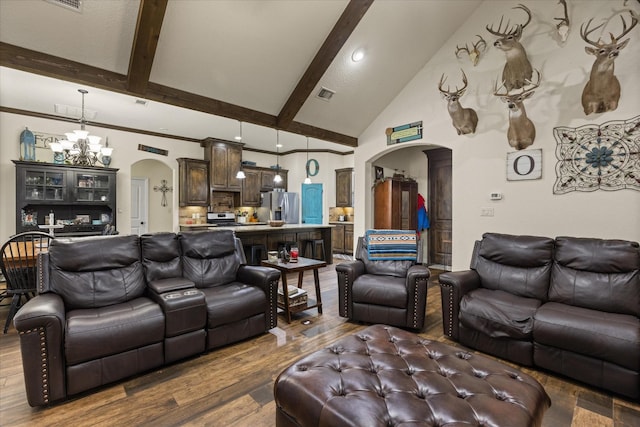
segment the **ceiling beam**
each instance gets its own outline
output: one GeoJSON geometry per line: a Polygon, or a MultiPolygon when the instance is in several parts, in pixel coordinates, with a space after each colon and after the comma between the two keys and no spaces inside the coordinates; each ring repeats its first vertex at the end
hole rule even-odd
{"type": "MultiPolygon", "coordinates": [[[[150,100],[258,125],[282,130],[322,140],[352,147],[357,147],[358,140],[354,137],[319,128],[302,123],[293,122],[286,128],[281,128],[276,125],[277,117],[265,113],[206,97],[149,82],[144,97],[150,100]]],[[[128,81],[127,76],[76,62],[9,44],[0,41],[0,65],[31,73],[42,75],[62,80],[75,82],[106,90],[138,97],[139,95],[128,90],[128,81]]]]}
{"type": "Polygon", "coordinates": [[[151,71],[154,59],[168,0],[141,0],[129,65],[127,89],[131,92],[141,95],[145,94],[151,71]]]}
{"type": "Polygon", "coordinates": [[[351,0],[345,9],[302,77],[281,110],[277,118],[277,126],[286,130],[291,123],[308,98],[315,87],[358,24],[373,2],[375,0],[351,0]]]}

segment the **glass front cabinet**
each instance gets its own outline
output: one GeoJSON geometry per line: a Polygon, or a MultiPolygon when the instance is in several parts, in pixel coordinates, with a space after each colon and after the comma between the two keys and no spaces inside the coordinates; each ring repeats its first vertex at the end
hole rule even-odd
{"type": "Polygon", "coordinates": [[[107,224],[116,225],[116,174],[118,169],[98,167],[84,167],[68,165],[58,165],[36,162],[14,161],[16,168],[16,233],[35,230],[47,231],[49,229],[39,226],[47,226],[53,212],[54,225],[62,226],[54,230],[56,236],[100,235],[107,224]]]}

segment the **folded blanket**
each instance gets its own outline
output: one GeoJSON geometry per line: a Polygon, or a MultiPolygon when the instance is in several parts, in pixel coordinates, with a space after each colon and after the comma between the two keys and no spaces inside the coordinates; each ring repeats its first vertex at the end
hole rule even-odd
{"type": "Polygon", "coordinates": [[[417,241],[416,232],[412,230],[367,230],[366,237],[368,256],[369,260],[410,260],[415,261],[417,256],[417,241]]]}

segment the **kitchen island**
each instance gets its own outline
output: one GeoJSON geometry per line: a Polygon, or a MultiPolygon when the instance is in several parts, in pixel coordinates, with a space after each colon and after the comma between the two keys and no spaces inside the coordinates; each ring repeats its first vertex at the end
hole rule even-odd
{"type": "Polygon", "coordinates": [[[210,224],[188,224],[180,226],[181,231],[216,230],[232,229],[241,240],[244,245],[257,244],[264,244],[270,252],[278,249],[278,242],[285,242],[298,245],[301,255],[304,255],[304,240],[311,239],[320,239],[324,240],[325,253],[325,262],[330,265],[333,261],[332,240],[332,229],[336,226],[331,224],[285,224],[280,227],[274,227],[263,224],[254,225],[248,222],[246,225],[236,226],[218,226],[210,224]]]}

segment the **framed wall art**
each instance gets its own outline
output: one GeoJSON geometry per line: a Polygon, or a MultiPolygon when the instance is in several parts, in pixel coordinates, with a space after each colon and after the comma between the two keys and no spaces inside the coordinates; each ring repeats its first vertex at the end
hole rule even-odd
{"type": "Polygon", "coordinates": [[[529,180],[540,179],[542,176],[542,149],[533,149],[531,150],[523,150],[507,153],[507,180],[510,181],[529,180]]]}
{"type": "Polygon", "coordinates": [[[561,127],[554,128],[554,135],[557,141],[556,154],[558,161],[556,168],[557,177],[553,190],[554,194],[563,194],[573,191],[586,191],[605,190],[610,191],[626,189],[640,190],[640,115],[628,120],[619,120],[606,122],[601,125],[593,124],[585,125],[577,128],[561,127]]]}

